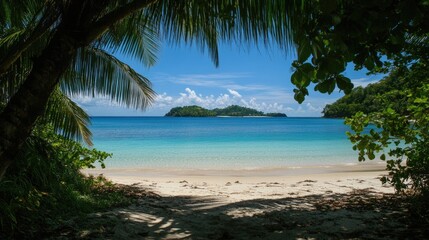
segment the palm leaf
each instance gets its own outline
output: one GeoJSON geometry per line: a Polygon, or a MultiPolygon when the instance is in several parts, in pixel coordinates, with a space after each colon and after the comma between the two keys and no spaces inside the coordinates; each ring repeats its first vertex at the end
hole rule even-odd
{"type": "Polygon", "coordinates": [[[407,43],[416,48],[419,48],[419,50],[426,49],[428,49],[429,47],[429,34],[422,34],[424,35],[415,36],[417,35],[406,36],[406,39],[407,43]]]}
{"type": "Polygon", "coordinates": [[[0,21],[4,21],[0,29],[0,75],[1,75],[10,70],[15,62],[20,58],[31,58],[40,54],[41,49],[46,45],[49,39],[47,36],[51,33],[52,28],[56,23],[61,14],[55,7],[53,0],[40,1],[26,0],[19,3],[12,2],[5,0],[6,4],[3,5],[9,5],[16,13],[11,17],[0,19],[0,21]],[[39,44],[43,42],[43,46],[39,44]],[[33,54],[28,53],[33,52],[33,54]]]}
{"type": "MultiPolygon", "coordinates": [[[[33,63],[32,59],[40,53],[41,49],[43,49],[50,37],[49,34],[45,34],[39,38],[26,48],[7,70],[7,71],[0,75],[0,101],[7,102],[10,98],[19,88],[26,78],[30,71],[32,67],[33,63]]],[[[0,41],[0,59],[7,54],[10,47],[14,46],[16,41],[21,41],[23,34],[23,30],[16,29],[15,31],[11,31],[10,34],[4,36],[0,41]]]]}
{"type": "Polygon", "coordinates": [[[83,141],[89,145],[92,145],[92,139],[91,141],[92,134],[88,127],[90,123],[90,119],[87,113],[57,88],[51,96],[49,100],[44,114],[41,120],[44,123],[48,123],[52,125],[55,131],[69,139],[73,139],[79,141],[83,141]]]}
{"type": "Polygon", "coordinates": [[[132,15],[119,22],[110,28],[95,44],[95,47],[105,49],[113,54],[117,52],[133,57],[148,67],[154,65],[157,59],[157,54],[159,50],[159,38],[158,33],[151,24],[145,24],[136,16],[132,15]]]}
{"type": "Polygon", "coordinates": [[[61,89],[70,96],[80,96],[84,95],[93,97],[98,96],[108,96],[114,101],[121,105],[138,109],[144,109],[152,103],[156,94],[152,89],[150,81],[146,78],[139,74],[126,64],[102,49],[87,47],[79,51],[76,58],[68,72],[64,75],[61,84],[61,89]]]}
{"type": "Polygon", "coordinates": [[[213,61],[217,66],[218,58],[217,45],[219,41],[247,43],[250,48],[252,42],[257,46],[260,42],[267,47],[274,43],[282,48],[289,50],[293,48],[293,30],[299,26],[298,22],[293,19],[297,17],[300,10],[301,2],[294,0],[286,0],[282,1],[274,0],[235,0],[213,1],[196,1],[158,1],[146,9],[141,12],[147,22],[154,24],[159,31],[162,38],[167,39],[170,43],[177,44],[184,42],[191,45],[195,44],[204,52],[207,48],[213,61]]]}
{"type": "Polygon", "coordinates": [[[13,95],[19,88],[26,78],[31,68],[31,63],[28,58],[21,58],[13,64],[9,71],[0,76],[0,101],[7,103],[13,95]]]}

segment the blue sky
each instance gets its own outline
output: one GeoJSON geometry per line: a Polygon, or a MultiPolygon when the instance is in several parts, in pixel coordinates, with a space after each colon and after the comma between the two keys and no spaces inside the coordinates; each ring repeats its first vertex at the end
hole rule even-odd
{"type": "MultiPolygon", "coordinates": [[[[203,53],[193,46],[175,46],[163,45],[160,49],[157,63],[149,69],[135,60],[119,57],[141,74],[151,80],[154,90],[159,94],[153,105],[144,111],[131,109],[121,106],[102,97],[93,98],[85,97],[74,98],[74,100],[92,116],[162,116],[174,106],[197,105],[207,108],[225,107],[234,104],[253,108],[266,112],[281,112],[293,117],[311,116],[315,117],[320,116],[324,106],[340,98],[344,94],[337,90],[330,95],[322,94],[312,91],[314,86],[309,86],[310,94],[302,104],[298,104],[293,98],[293,86],[290,82],[290,77],[292,73],[291,64],[294,58],[294,53],[288,53],[273,47],[267,50],[265,47],[255,48],[240,47],[235,45],[220,45],[220,65],[216,68],[207,53],[203,53]]],[[[352,79],[356,86],[364,86],[379,80],[381,76],[367,76],[364,71],[354,72],[352,66],[348,66],[345,75],[352,79]]]]}

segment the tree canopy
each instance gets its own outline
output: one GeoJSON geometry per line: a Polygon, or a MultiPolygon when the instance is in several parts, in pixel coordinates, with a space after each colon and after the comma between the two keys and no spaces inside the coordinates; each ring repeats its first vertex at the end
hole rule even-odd
{"type": "Polygon", "coordinates": [[[175,107],[169,110],[169,112],[164,115],[167,117],[212,117],[216,116],[215,112],[201,107],[199,106],[194,105],[192,106],[175,107]]]}
{"type": "Polygon", "coordinates": [[[399,68],[392,71],[388,76],[376,83],[370,84],[366,87],[355,87],[350,94],[344,96],[333,103],[326,105],[323,111],[324,117],[331,118],[339,118],[352,117],[358,112],[362,112],[366,114],[377,112],[381,112],[385,109],[390,108],[403,115],[408,115],[407,106],[409,105],[408,98],[409,91],[416,91],[416,89],[428,83],[429,69],[427,69],[426,65],[420,63],[408,68],[399,68]]]}
{"type": "Polygon", "coordinates": [[[336,87],[346,93],[350,93],[353,87],[350,79],[343,75],[347,65],[352,63],[356,70],[365,68],[370,72],[386,72],[394,66],[405,66],[420,59],[428,59],[429,47],[428,40],[429,24],[429,2],[424,0],[418,1],[392,0],[370,1],[352,1],[330,0],[322,1],[315,0],[303,2],[302,11],[303,17],[298,20],[301,27],[295,32],[294,41],[297,45],[297,58],[292,65],[295,69],[290,81],[296,86],[295,93],[295,99],[299,102],[303,102],[308,92],[309,85],[314,83],[314,90],[324,93],[332,93],[336,87]]]}
{"type": "Polygon", "coordinates": [[[232,105],[225,108],[217,108],[210,110],[198,106],[192,105],[194,106],[190,106],[176,107],[171,109],[165,116],[172,117],[204,117],[227,116],[241,117],[246,116],[257,116],[278,117],[286,117],[286,114],[282,113],[264,113],[255,109],[240,106],[236,105],[232,105]]]}

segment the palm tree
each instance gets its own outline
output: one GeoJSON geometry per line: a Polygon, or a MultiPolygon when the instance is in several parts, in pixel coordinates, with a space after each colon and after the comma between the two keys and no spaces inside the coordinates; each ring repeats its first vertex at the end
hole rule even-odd
{"type": "MultiPolygon", "coordinates": [[[[56,92],[59,87],[66,94],[108,95],[114,100],[129,106],[143,109],[149,105],[154,96],[148,80],[111,55],[111,53],[120,52],[138,59],[148,66],[154,63],[158,36],[172,43],[184,42],[190,44],[195,44],[203,51],[208,51],[215,65],[219,65],[218,56],[218,41],[235,41],[249,44],[262,42],[267,46],[274,43],[287,51],[291,46],[293,21],[289,16],[295,15],[295,1],[273,0],[219,0],[215,1],[117,0],[106,1],[92,0],[47,0],[43,1],[29,0],[21,1],[18,5],[10,0],[2,2],[5,13],[0,21],[2,37],[0,41],[0,84],[8,87],[9,91],[1,90],[7,104],[0,116],[0,179],[28,136],[37,118],[43,114],[50,98],[62,95],[56,92]],[[12,8],[20,14],[9,14],[12,8]]],[[[62,126],[65,132],[70,132],[70,128],[62,126]]],[[[51,116],[58,120],[60,115],[51,116]]]]}

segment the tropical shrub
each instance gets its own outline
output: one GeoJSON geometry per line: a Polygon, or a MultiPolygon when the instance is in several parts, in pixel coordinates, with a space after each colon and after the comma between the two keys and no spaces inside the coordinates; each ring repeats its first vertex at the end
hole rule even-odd
{"type": "Polygon", "coordinates": [[[81,213],[89,212],[123,202],[121,197],[114,193],[99,195],[97,187],[109,183],[102,178],[86,177],[80,173],[80,169],[91,167],[97,162],[104,168],[103,160],[111,155],[95,149],[89,149],[77,142],[65,138],[55,133],[52,127],[46,126],[38,126],[27,141],[24,150],[17,158],[16,162],[0,183],[0,238],[29,238],[38,237],[52,227],[71,216],[77,216],[81,213]]]}
{"type": "Polygon", "coordinates": [[[386,161],[389,175],[380,179],[385,183],[389,183],[393,185],[398,192],[403,192],[411,189],[413,193],[424,195],[428,195],[429,191],[429,98],[429,84],[426,84],[421,87],[417,88],[415,92],[408,91],[408,98],[407,115],[399,113],[391,108],[388,108],[381,112],[373,113],[367,115],[360,112],[353,117],[346,120],[346,123],[351,126],[354,133],[348,133],[350,139],[354,146],[353,148],[359,152],[359,161],[371,160],[375,158],[377,153],[381,153],[380,159],[386,161]],[[364,130],[371,124],[373,128],[368,133],[364,130]]]}

